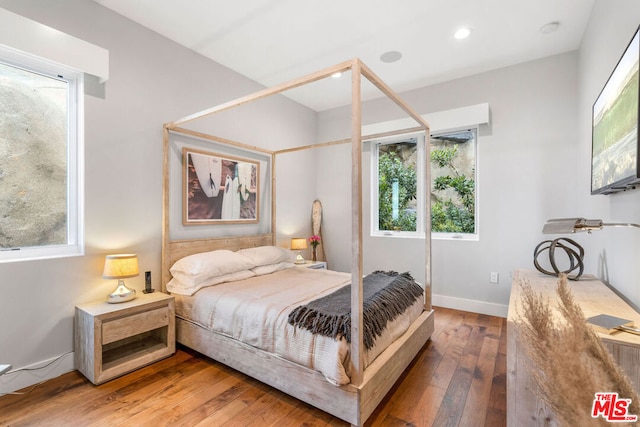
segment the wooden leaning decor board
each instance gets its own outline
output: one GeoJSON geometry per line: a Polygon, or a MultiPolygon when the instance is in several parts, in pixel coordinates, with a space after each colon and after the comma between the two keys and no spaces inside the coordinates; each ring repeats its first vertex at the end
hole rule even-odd
{"type": "MultiPolygon", "coordinates": [[[[162,282],[164,288],[171,277],[169,270],[175,261],[190,254],[219,249],[236,250],[242,248],[276,244],[276,196],[275,185],[276,159],[279,154],[351,142],[352,152],[351,186],[352,190],[352,263],[351,270],[352,282],[351,378],[351,384],[339,387],[331,384],[319,373],[231,339],[215,335],[188,322],[177,319],[177,338],[179,342],[206,355],[355,425],[362,425],[374,410],[432,334],[434,327],[431,299],[431,233],[425,233],[425,310],[405,334],[388,348],[365,370],[362,362],[364,350],[362,334],[363,326],[362,181],[362,141],[397,134],[419,131],[425,131],[425,181],[430,180],[429,125],[366,66],[358,59],[353,59],[288,82],[239,98],[165,124],[163,136],[163,217],[162,282]],[[169,165],[170,133],[187,135],[245,150],[262,153],[271,156],[271,233],[252,236],[175,240],[170,237],[169,165]],[[183,128],[187,123],[329,77],[334,73],[352,71],[351,138],[273,151],[183,128]],[[363,76],[417,122],[417,127],[373,135],[362,136],[361,81],[363,76]]],[[[430,205],[425,203],[425,229],[430,230],[430,205]]]]}

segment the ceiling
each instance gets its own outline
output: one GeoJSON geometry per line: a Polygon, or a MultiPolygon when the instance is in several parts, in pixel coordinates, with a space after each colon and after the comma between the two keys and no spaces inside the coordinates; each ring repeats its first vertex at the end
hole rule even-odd
{"type": "MultiPolygon", "coordinates": [[[[352,58],[359,58],[396,92],[400,92],[573,50],[578,49],[595,0],[327,0],[314,2],[299,0],[244,0],[240,2],[215,0],[95,0],[96,2],[267,87],[276,85],[352,58]],[[398,62],[386,63],[379,58],[388,50],[402,52],[402,58],[398,62]],[[455,40],[453,32],[462,25],[473,29],[468,39],[455,40]],[[540,28],[551,22],[560,23],[556,31],[545,33],[540,28]]],[[[348,76],[340,79],[327,79],[310,89],[297,89],[286,95],[315,110],[321,111],[350,103],[348,76]]],[[[364,99],[376,98],[382,95],[370,86],[362,89],[364,99]]]]}

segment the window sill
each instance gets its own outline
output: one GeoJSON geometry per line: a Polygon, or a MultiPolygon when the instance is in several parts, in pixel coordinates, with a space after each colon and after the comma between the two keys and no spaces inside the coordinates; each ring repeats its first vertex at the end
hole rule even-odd
{"type": "MultiPolygon", "coordinates": [[[[442,233],[432,233],[431,237],[433,241],[434,240],[466,241],[479,241],[479,235],[477,234],[442,233]]],[[[371,234],[371,237],[378,238],[399,238],[420,239],[424,239],[425,237],[424,233],[390,232],[376,232],[371,234]]]]}
{"type": "Polygon", "coordinates": [[[479,241],[479,234],[470,234],[448,233],[432,233],[432,240],[437,240],[460,241],[479,241]]]}

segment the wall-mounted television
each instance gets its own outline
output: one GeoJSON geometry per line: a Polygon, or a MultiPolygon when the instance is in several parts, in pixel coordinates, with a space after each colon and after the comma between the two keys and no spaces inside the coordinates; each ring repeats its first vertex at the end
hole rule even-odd
{"type": "Polygon", "coordinates": [[[633,188],[640,183],[640,168],[638,141],[639,102],[640,94],[639,88],[640,28],[639,26],[594,104],[592,110],[592,139],[591,194],[609,194],[633,188]]]}

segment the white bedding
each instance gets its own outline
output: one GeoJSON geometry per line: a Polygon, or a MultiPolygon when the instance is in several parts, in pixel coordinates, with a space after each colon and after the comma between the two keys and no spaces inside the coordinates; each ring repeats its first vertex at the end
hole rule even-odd
{"type": "MultiPolygon", "coordinates": [[[[212,331],[229,336],[261,349],[320,372],[333,384],[341,385],[349,383],[349,345],[344,338],[338,340],[320,335],[314,335],[306,330],[294,327],[288,323],[288,315],[295,308],[336,290],[350,282],[350,274],[330,271],[294,267],[272,273],[243,280],[202,288],[192,296],[176,295],[176,315],[212,331]]],[[[404,333],[423,310],[423,301],[419,298],[406,312],[390,322],[384,334],[376,340],[375,346],[365,354],[364,361],[365,367],[374,360],[387,346],[404,333]]]]}

